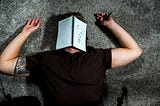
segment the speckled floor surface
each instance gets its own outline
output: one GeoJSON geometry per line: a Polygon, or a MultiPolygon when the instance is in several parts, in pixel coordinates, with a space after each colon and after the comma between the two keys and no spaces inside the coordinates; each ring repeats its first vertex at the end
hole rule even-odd
{"type": "MultiPolygon", "coordinates": [[[[56,34],[56,15],[63,13],[70,12],[81,12],[85,16],[88,25],[87,30],[87,34],[89,39],[88,44],[89,45],[100,48],[112,48],[116,47],[115,42],[111,37],[104,33],[95,25],[95,21],[94,14],[103,12],[108,13],[112,11],[113,12],[112,17],[131,34],[144,50],[143,54],[140,58],[128,65],[120,68],[108,70],[106,71],[105,92],[104,102],[105,106],[117,106],[117,99],[121,94],[121,88],[125,86],[128,90],[128,94],[124,101],[123,106],[160,106],[160,44],[160,4],[160,0],[0,0],[0,52],[7,45],[9,41],[17,35],[21,30],[23,26],[27,19],[37,17],[41,19],[43,23],[39,30],[30,37],[22,49],[21,56],[42,51],[53,49],[55,48],[56,34]]],[[[38,88],[34,85],[26,83],[25,78],[19,77],[8,76],[0,74],[5,88],[7,93],[9,93],[14,97],[26,95],[30,95],[37,96],[43,105],[43,100],[41,96],[41,93],[38,88]]],[[[4,99],[0,91],[0,100],[4,99]]]]}

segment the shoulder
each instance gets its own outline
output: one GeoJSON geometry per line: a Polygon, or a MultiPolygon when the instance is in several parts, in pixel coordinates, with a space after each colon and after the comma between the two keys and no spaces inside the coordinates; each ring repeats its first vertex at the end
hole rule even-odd
{"type": "Polygon", "coordinates": [[[32,54],[31,56],[31,54],[26,56],[25,57],[28,62],[28,60],[31,61],[29,60],[39,61],[39,62],[46,58],[51,58],[49,57],[57,56],[63,53],[61,53],[61,50],[47,50],[49,51],[44,51],[32,54]]]}
{"type": "Polygon", "coordinates": [[[25,57],[41,57],[53,54],[53,52],[56,50],[50,50],[46,51],[42,51],[34,53],[31,53],[25,57]]]}
{"type": "Polygon", "coordinates": [[[88,57],[91,57],[91,60],[95,60],[94,61],[99,63],[97,64],[101,63],[108,69],[112,68],[111,67],[112,56],[111,49],[111,48],[104,49],[102,48],[95,48],[91,47],[90,49],[90,46],[87,52],[88,52],[88,57]]]}
{"type": "Polygon", "coordinates": [[[91,46],[89,46],[88,45],[87,50],[88,53],[101,54],[111,53],[111,48],[104,49],[102,48],[95,48],[91,46]]]}

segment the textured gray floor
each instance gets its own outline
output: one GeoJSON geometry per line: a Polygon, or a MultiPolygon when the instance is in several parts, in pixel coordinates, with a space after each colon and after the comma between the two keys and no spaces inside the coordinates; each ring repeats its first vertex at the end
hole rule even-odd
{"type": "MultiPolygon", "coordinates": [[[[160,1],[158,0],[1,0],[0,9],[0,52],[7,45],[9,41],[19,33],[26,20],[30,18],[37,17],[41,19],[43,23],[39,30],[30,37],[24,46],[21,53],[22,56],[36,52],[54,49],[55,45],[56,31],[56,15],[67,12],[74,12],[72,11],[80,12],[84,15],[87,21],[88,25],[88,35],[89,39],[88,44],[95,47],[104,48],[116,47],[115,41],[110,37],[104,33],[97,27],[95,25],[95,19],[93,15],[95,13],[105,12],[107,13],[113,11],[112,17],[131,34],[141,46],[144,50],[143,55],[138,59],[132,63],[126,66],[119,68],[106,71],[105,92],[105,106],[116,106],[117,102],[116,99],[121,93],[121,89],[124,85],[128,90],[128,94],[124,102],[124,106],[160,106],[160,45],[160,31],[159,27],[160,23],[160,1]]],[[[2,75],[0,75],[7,93],[9,93],[14,97],[26,95],[30,95],[37,96],[40,100],[43,105],[43,100],[41,96],[41,93],[38,88],[34,85],[26,83],[25,78],[2,75]]],[[[0,94],[0,100],[4,99],[1,92],[0,94]]]]}

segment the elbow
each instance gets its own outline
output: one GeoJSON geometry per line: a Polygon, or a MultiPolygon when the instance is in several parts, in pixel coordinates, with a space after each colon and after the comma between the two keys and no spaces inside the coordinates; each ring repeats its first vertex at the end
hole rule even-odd
{"type": "Polygon", "coordinates": [[[2,72],[3,68],[2,62],[0,60],[0,72],[2,72]]]}
{"type": "Polygon", "coordinates": [[[141,56],[143,52],[143,49],[139,47],[139,48],[135,50],[135,57],[137,58],[141,56]]]}
{"type": "Polygon", "coordinates": [[[0,55],[0,71],[1,69],[3,65],[1,65],[5,62],[4,61],[0,55]]]}
{"type": "Polygon", "coordinates": [[[2,65],[3,61],[2,63],[1,57],[0,55],[0,70],[1,72],[2,65]]]}
{"type": "Polygon", "coordinates": [[[144,49],[140,48],[139,49],[138,55],[141,56],[143,52],[143,50],[144,49]]]}
{"type": "Polygon", "coordinates": [[[0,73],[3,69],[3,63],[4,63],[0,58],[0,73]]]}
{"type": "Polygon", "coordinates": [[[8,61],[3,58],[2,57],[1,55],[0,58],[0,72],[3,72],[5,69],[5,67],[8,67],[7,64],[8,61]]]}

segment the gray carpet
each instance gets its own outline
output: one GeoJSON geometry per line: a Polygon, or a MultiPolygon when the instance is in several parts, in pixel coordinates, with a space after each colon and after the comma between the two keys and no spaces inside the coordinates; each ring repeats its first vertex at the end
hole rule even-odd
{"type": "MultiPolygon", "coordinates": [[[[0,3],[0,51],[20,32],[26,20],[30,18],[37,17],[41,19],[43,23],[39,30],[30,37],[23,47],[20,55],[22,56],[38,52],[40,51],[51,50],[55,48],[56,34],[56,15],[63,13],[70,12],[81,12],[85,16],[88,25],[87,29],[88,41],[88,45],[99,48],[113,48],[117,46],[116,42],[112,38],[108,33],[104,33],[95,25],[95,21],[94,14],[103,12],[108,13],[112,11],[113,12],[112,17],[131,34],[144,50],[143,55],[138,59],[126,66],[120,68],[107,70],[106,74],[104,98],[104,102],[105,106],[117,106],[117,98],[122,94],[121,88],[125,86],[128,90],[128,93],[124,100],[123,106],[160,106],[160,44],[160,31],[159,27],[160,23],[159,19],[160,15],[160,0],[1,0],[0,3]]],[[[14,97],[29,95],[37,96],[43,105],[43,99],[40,91],[38,87],[32,84],[27,84],[25,78],[21,77],[16,77],[4,75],[0,75],[7,93],[9,93],[14,97]]],[[[0,100],[4,99],[0,91],[0,100]]]]}

